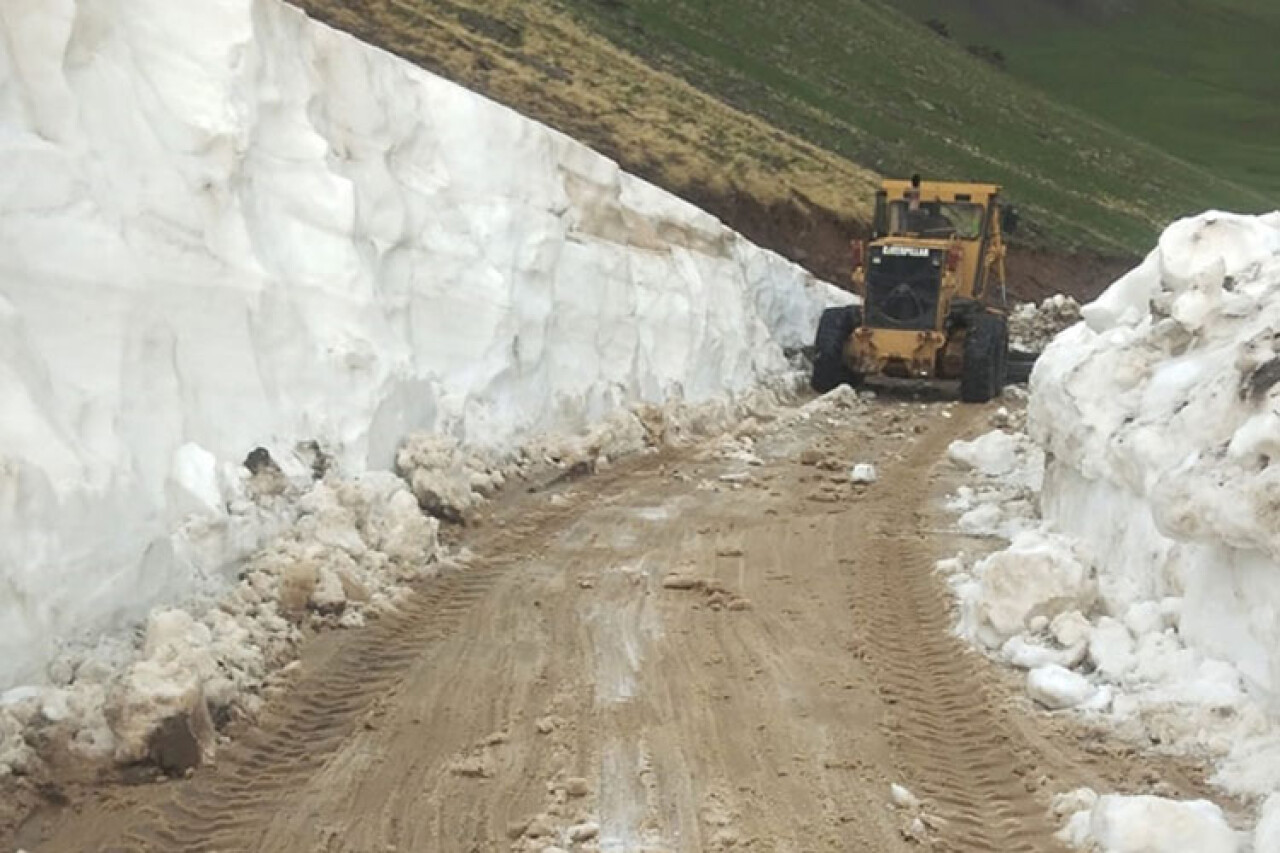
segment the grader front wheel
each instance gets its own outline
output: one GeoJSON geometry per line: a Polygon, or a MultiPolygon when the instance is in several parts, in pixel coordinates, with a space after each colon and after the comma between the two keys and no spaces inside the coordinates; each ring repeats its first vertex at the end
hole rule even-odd
{"type": "Polygon", "coordinates": [[[862,378],[848,369],[844,359],[844,347],[848,338],[861,323],[861,309],[856,305],[826,309],[821,316],[815,340],[814,362],[811,385],[817,393],[826,393],[843,384],[858,385],[862,378]]]}

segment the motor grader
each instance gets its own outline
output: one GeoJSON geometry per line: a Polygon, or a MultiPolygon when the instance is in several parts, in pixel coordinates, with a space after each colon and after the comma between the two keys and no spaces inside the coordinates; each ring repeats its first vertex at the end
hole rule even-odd
{"type": "Polygon", "coordinates": [[[885,180],[877,193],[871,240],[854,242],[853,285],[863,304],[828,309],[822,314],[816,336],[812,386],[821,393],[845,383],[856,385],[870,375],[959,381],[963,402],[986,402],[999,394],[1007,381],[1009,336],[1005,305],[1004,235],[1017,229],[1017,213],[1000,199],[1001,187],[991,184],[924,181],[914,175],[911,180],[885,180]]]}

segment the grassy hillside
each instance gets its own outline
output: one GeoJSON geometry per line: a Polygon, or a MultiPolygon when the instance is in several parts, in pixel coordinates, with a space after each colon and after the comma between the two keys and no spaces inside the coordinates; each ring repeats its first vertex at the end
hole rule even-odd
{"type": "Polygon", "coordinates": [[[991,46],[1004,54],[1008,73],[1174,154],[1267,194],[1273,207],[1280,204],[1280,3],[1270,0],[1024,0],[898,0],[916,19],[942,21],[956,43],[991,46]]]}
{"type": "MultiPolygon", "coordinates": [[[[1178,159],[1062,105],[967,52],[962,44],[940,37],[898,11],[896,3],[873,0],[809,0],[790,4],[713,0],[568,0],[569,5],[616,41],[744,109],[877,171],[902,174],[914,170],[941,175],[982,178],[1004,183],[1028,209],[1029,220],[1050,244],[1134,251],[1150,244],[1155,229],[1172,217],[1212,205],[1251,210],[1269,206],[1269,194],[1244,187],[1178,159]]],[[[953,0],[935,0],[948,8],[953,0]]]]}

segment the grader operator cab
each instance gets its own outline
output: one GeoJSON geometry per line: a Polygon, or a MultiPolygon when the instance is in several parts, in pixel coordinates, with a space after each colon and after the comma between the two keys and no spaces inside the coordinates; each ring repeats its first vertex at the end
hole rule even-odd
{"type": "Polygon", "coordinates": [[[857,384],[870,375],[933,379],[960,379],[960,398],[966,402],[986,402],[1002,392],[1008,369],[1008,329],[1005,308],[1004,235],[1016,231],[1017,215],[1013,208],[1002,205],[997,185],[922,181],[916,175],[910,180],[885,180],[876,198],[872,240],[854,243],[853,283],[864,304],[829,309],[823,313],[817,330],[812,386],[822,393],[844,383],[857,384]]]}

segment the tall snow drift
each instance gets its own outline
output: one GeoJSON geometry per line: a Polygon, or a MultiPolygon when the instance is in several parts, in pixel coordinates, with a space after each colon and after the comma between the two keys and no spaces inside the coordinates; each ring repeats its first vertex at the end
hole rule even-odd
{"type": "Polygon", "coordinates": [[[245,456],[261,445],[286,467],[298,441],[318,441],[347,471],[390,467],[402,436],[432,430],[476,446],[501,446],[540,430],[575,429],[626,403],[735,393],[786,367],[782,348],[805,343],[823,306],[847,298],[573,141],[489,101],[318,24],[275,0],[45,0],[0,5],[0,334],[0,686],[35,676],[57,641],[75,631],[96,631],[208,585],[263,538],[255,524],[228,512],[243,493],[245,456]]]}
{"type": "MultiPolygon", "coordinates": [[[[1058,335],[1043,353],[1032,376],[1027,425],[1036,446],[1003,431],[952,446],[951,458],[983,478],[975,486],[962,488],[948,505],[967,519],[991,519],[993,533],[1018,532],[1009,548],[972,565],[961,559],[941,562],[961,603],[960,633],[1027,671],[1027,693],[1047,709],[1074,709],[1108,722],[1125,740],[1217,764],[1214,784],[1261,807],[1251,848],[1215,805],[1149,796],[1117,797],[1078,791],[1061,798],[1054,811],[1067,822],[1061,837],[1081,850],[1280,850],[1280,461],[1280,214],[1242,216],[1211,212],[1170,225],[1148,258],[1080,312],[1084,321],[1058,335]],[[1017,505],[1028,487],[1040,494],[1040,523],[1017,505]],[[1024,470],[1043,466],[1043,477],[1033,483],[1024,470]]],[[[1006,412],[998,427],[1014,426],[1006,412]]]]}
{"type": "Polygon", "coordinates": [[[1212,212],[1171,225],[1146,261],[1082,311],[1086,321],[1059,336],[1046,350],[1033,375],[1029,428],[1050,458],[1043,495],[1045,518],[1087,544],[1099,566],[1099,591],[1109,611],[1119,616],[1137,602],[1183,597],[1179,629],[1182,639],[1208,656],[1233,663],[1257,691],[1272,701],[1280,700],[1280,483],[1280,213],[1255,218],[1212,212]]]}

